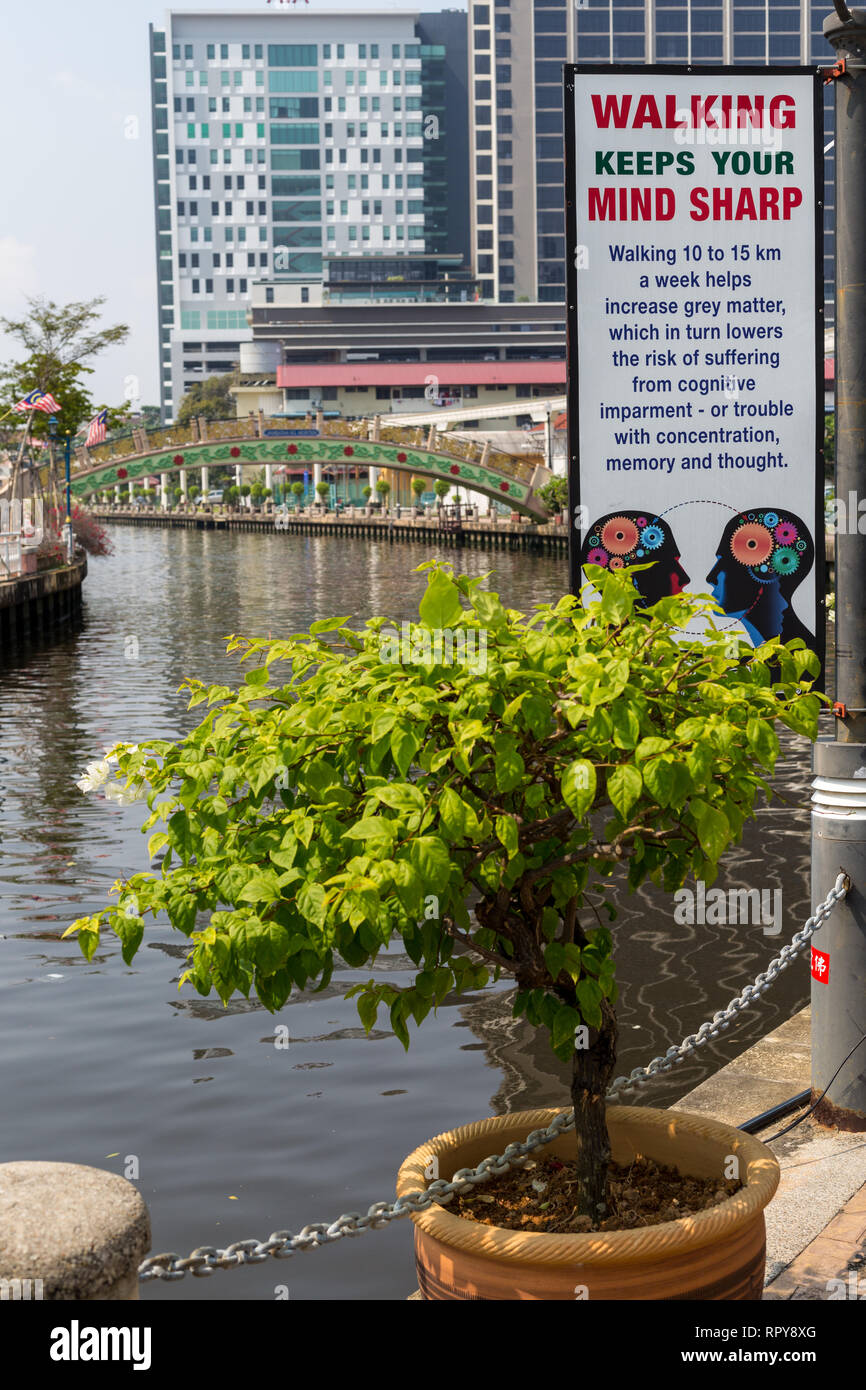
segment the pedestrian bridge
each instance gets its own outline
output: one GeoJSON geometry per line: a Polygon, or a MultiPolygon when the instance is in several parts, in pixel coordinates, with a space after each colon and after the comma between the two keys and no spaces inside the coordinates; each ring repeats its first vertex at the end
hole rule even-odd
{"type": "Polygon", "coordinates": [[[147,430],[139,429],[88,450],[80,447],[72,470],[72,492],[81,499],[153,474],[242,465],[271,467],[285,465],[312,470],[333,467],[386,468],[429,479],[443,479],[508,504],[517,512],[547,520],[548,513],[535,491],[553,476],[539,458],[516,456],[496,450],[487,443],[470,441],[439,433],[434,425],[426,428],[385,424],[380,417],[356,421],[326,420],[320,415],[297,419],[267,418],[260,414],[241,419],[216,421],[195,420],[188,425],[147,430]]]}

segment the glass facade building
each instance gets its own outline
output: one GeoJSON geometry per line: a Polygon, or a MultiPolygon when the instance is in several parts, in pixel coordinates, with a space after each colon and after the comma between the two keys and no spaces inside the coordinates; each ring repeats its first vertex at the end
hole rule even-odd
{"type": "MultiPolygon", "coordinates": [[[[507,299],[565,300],[565,278],[562,65],[567,61],[593,62],[715,64],[831,64],[835,58],[822,33],[823,19],[832,8],[830,0],[792,4],[779,0],[652,0],[639,4],[625,0],[470,0],[469,9],[472,140],[471,154],[474,183],[472,235],[482,294],[507,299]],[[517,209],[513,197],[513,159],[520,140],[520,170],[533,166],[534,180],[522,178],[517,209]]],[[[825,318],[832,322],[834,171],[832,146],[827,152],[827,184],[825,194],[825,318]]],[[[825,93],[825,146],[832,141],[832,86],[825,93]]]]}
{"type": "Polygon", "coordinates": [[[164,28],[149,29],[159,312],[161,405],[165,417],[171,419],[187,387],[212,374],[230,370],[251,330],[247,318],[254,279],[321,277],[323,255],[462,253],[470,262],[466,96],[466,27],[464,14],[419,14],[406,10],[304,14],[220,12],[169,12],[164,28]]]}

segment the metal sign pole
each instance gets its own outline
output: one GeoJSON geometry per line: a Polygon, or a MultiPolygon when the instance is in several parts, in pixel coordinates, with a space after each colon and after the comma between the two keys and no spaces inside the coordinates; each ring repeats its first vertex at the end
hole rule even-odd
{"type": "Polygon", "coordinates": [[[828,1089],[815,1114],[821,1122],[845,1130],[866,1130],[866,1041],[858,1045],[866,1031],[866,647],[866,537],[858,530],[860,502],[866,497],[866,11],[834,0],[836,12],[824,20],[824,34],[840,61],[835,73],[836,117],[836,303],[835,334],[836,480],[835,572],[836,582],[835,738],[819,740],[813,753],[812,901],[818,903],[843,866],[851,879],[851,890],[816,937],[812,957],[812,1099],[828,1089]]]}

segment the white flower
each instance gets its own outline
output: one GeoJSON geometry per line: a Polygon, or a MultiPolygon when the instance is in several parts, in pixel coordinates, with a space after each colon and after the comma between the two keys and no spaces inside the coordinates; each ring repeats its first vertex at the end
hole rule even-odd
{"type": "Polygon", "coordinates": [[[110,772],[109,761],[104,759],[100,761],[88,764],[84,774],[76,783],[83,793],[96,790],[107,780],[110,772]]]}
{"type": "Polygon", "coordinates": [[[142,784],[134,784],[130,786],[123,785],[118,781],[114,781],[105,786],[105,797],[119,805],[129,805],[145,799],[147,794],[146,789],[142,784]]]}

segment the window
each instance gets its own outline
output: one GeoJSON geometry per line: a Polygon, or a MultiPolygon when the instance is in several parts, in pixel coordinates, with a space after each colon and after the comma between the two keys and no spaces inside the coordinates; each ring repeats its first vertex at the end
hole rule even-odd
{"type": "Polygon", "coordinates": [[[359,44],[358,49],[358,58],[366,60],[367,55],[367,51],[366,44],[359,44]]]}
{"type": "MultiPolygon", "coordinates": [[[[268,62],[271,67],[316,67],[318,62],[317,45],[268,45],[268,62]]],[[[338,57],[343,55],[338,50],[338,57]]]]}
{"type": "Polygon", "coordinates": [[[173,44],[172,48],[172,52],[173,60],[179,61],[181,57],[181,48],[180,44],[173,44]]]}
{"type": "Polygon", "coordinates": [[[301,303],[309,303],[309,287],[301,287],[301,303]]]}
{"type": "Polygon", "coordinates": [[[254,57],[256,61],[261,61],[263,58],[263,45],[257,43],[254,47],[254,57]]]}
{"type": "Polygon", "coordinates": [[[233,277],[226,280],[226,293],[233,294],[235,286],[233,277]]]}
{"type": "Polygon", "coordinates": [[[207,59],[212,61],[215,57],[215,44],[208,44],[206,50],[207,59]]]}
{"type": "Polygon", "coordinates": [[[208,110],[212,113],[216,113],[217,109],[217,101],[215,97],[208,97],[208,110]]]}
{"type": "Polygon", "coordinates": [[[250,60],[250,44],[242,44],[242,60],[250,60]]]}
{"type": "Polygon", "coordinates": [[[200,322],[201,316],[201,311],[181,310],[181,330],[199,330],[201,326],[200,322]]]}
{"type": "Polygon", "coordinates": [[[401,55],[400,48],[400,44],[392,44],[392,59],[399,59],[401,55]]]}
{"type": "Polygon", "coordinates": [[[191,293],[196,294],[200,292],[200,279],[192,279],[191,284],[191,293]]]}
{"type": "Polygon", "coordinates": [[[221,97],[221,110],[223,114],[229,114],[231,109],[229,97],[221,97]]]}
{"type": "Polygon", "coordinates": [[[268,85],[269,91],[277,93],[314,93],[318,90],[317,71],[270,71],[268,85]]]}
{"type": "Polygon", "coordinates": [[[220,44],[220,60],[227,60],[229,55],[228,50],[228,44],[220,44]]]}
{"type": "MultiPolygon", "coordinates": [[[[308,123],[310,124],[272,124],[270,131],[272,144],[319,144],[319,124],[308,123]]],[[[345,150],[340,152],[345,155],[345,150]]]]}
{"type": "Polygon", "coordinates": [[[184,45],[184,54],[185,60],[193,60],[193,45],[189,44],[184,45]]]}
{"type": "Polygon", "coordinates": [[[339,61],[345,58],[345,46],[342,44],[337,44],[337,57],[339,61]]]}
{"type": "Polygon", "coordinates": [[[185,253],[178,253],[178,266],[182,269],[186,267],[186,257],[185,253]]]}

